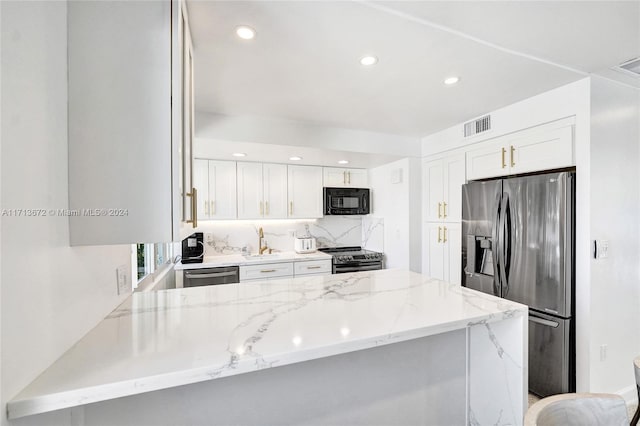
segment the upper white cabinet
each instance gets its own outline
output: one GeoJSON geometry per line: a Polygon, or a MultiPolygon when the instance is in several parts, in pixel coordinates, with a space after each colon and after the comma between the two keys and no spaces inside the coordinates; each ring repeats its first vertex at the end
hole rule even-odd
{"type": "Polygon", "coordinates": [[[337,168],[329,167],[323,167],[323,181],[324,187],[345,187],[364,188],[368,187],[368,177],[366,169],[337,168]]]}
{"type": "MultiPolygon", "coordinates": [[[[191,108],[193,98],[182,98],[182,54],[179,39],[181,32],[188,33],[187,24],[179,25],[183,2],[69,2],[67,8],[68,42],[68,125],[69,165],[69,208],[84,213],[70,216],[70,244],[77,245],[127,244],[142,242],[165,242],[179,239],[180,221],[191,217],[182,218],[182,189],[179,177],[189,166],[190,154],[181,149],[182,139],[180,135],[192,132],[192,118],[185,122],[182,107],[191,108]],[[91,215],[85,208],[97,213],[91,215]]],[[[182,182],[187,189],[190,182],[182,182]]]]}
{"type": "Polygon", "coordinates": [[[323,174],[322,167],[312,166],[296,166],[288,165],[288,218],[319,218],[323,216],[323,210],[322,206],[323,200],[323,174]]]}
{"type": "Polygon", "coordinates": [[[465,157],[463,153],[442,158],[432,159],[426,159],[423,163],[423,186],[425,193],[425,216],[424,220],[428,221],[451,222],[457,222],[461,221],[462,211],[462,187],[465,183],[465,157]]]}
{"type": "Polygon", "coordinates": [[[562,122],[539,126],[535,128],[500,137],[492,140],[480,143],[478,148],[467,151],[467,179],[472,180],[567,167],[575,165],[574,154],[573,127],[570,123],[562,122]]]}
{"type": "Polygon", "coordinates": [[[193,171],[194,177],[194,186],[199,189],[198,197],[197,214],[199,219],[234,219],[237,217],[236,204],[236,163],[228,161],[221,161],[201,159],[195,159],[193,171]]]}
{"type": "Polygon", "coordinates": [[[277,164],[237,162],[237,176],[238,218],[242,219],[287,218],[287,165],[277,164]]]}

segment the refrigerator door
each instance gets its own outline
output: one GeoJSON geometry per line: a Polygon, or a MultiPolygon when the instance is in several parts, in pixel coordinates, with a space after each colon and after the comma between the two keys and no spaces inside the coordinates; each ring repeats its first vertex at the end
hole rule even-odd
{"type": "Polygon", "coordinates": [[[502,181],[471,182],[462,186],[462,286],[498,296],[501,294],[500,283],[500,278],[498,274],[497,255],[499,245],[498,236],[498,224],[500,220],[500,205],[502,190],[502,181]]]}
{"type": "Polygon", "coordinates": [[[575,368],[572,360],[575,359],[571,336],[572,330],[572,319],[565,319],[530,311],[529,316],[529,391],[543,397],[555,394],[575,391],[575,368]]]}
{"type": "Polygon", "coordinates": [[[503,180],[504,228],[500,228],[504,235],[504,269],[507,281],[503,283],[502,297],[527,305],[533,309],[566,318],[570,316],[572,311],[573,229],[573,174],[568,172],[563,172],[503,180]]]}

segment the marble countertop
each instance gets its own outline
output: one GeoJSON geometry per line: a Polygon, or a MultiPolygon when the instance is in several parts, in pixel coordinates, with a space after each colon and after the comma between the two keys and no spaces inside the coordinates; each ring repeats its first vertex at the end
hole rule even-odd
{"type": "Polygon", "coordinates": [[[528,313],[526,306],[430,278],[410,271],[392,269],[335,275],[289,278],[248,285],[242,283],[142,293],[135,293],[84,337],[7,405],[9,419],[208,380],[335,355],[464,328],[472,324],[496,321],[528,313]]]}
{"type": "Polygon", "coordinates": [[[288,252],[278,252],[271,254],[267,254],[262,257],[253,257],[248,259],[240,254],[227,255],[205,256],[202,263],[192,263],[188,264],[176,263],[174,269],[177,270],[198,269],[205,268],[229,266],[237,266],[276,263],[331,259],[331,255],[318,251],[311,253],[298,253],[292,251],[288,252]]]}

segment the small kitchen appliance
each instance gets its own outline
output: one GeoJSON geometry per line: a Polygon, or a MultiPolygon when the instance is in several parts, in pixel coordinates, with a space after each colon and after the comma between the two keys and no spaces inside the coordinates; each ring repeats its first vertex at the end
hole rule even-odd
{"type": "Polygon", "coordinates": [[[310,236],[305,236],[303,237],[296,237],[294,243],[294,249],[296,253],[310,253],[316,251],[316,239],[310,236]]]}
{"type": "Polygon", "coordinates": [[[202,263],[204,256],[204,251],[203,232],[197,232],[192,234],[186,238],[182,241],[182,258],[181,262],[184,264],[191,263],[202,263]]]}

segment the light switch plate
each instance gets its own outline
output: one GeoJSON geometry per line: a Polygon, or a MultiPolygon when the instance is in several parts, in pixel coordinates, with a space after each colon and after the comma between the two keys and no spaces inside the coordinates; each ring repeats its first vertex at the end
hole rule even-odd
{"type": "Polygon", "coordinates": [[[116,270],[117,278],[117,294],[119,295],[127,293],[131,291],[131,286],[129,283],[128,274],[128,270],[127,266],[123,264],[119,266],[116,270]]]}

